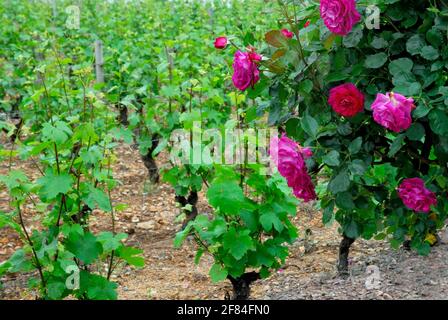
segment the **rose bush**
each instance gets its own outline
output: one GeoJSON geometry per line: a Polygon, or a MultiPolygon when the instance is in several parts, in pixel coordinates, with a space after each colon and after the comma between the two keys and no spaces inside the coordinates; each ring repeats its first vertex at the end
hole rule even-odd
{"type": "MultiPolygon", "coordinates": [[[[278,126],[290,138],[313,151],[313,158],[306,160],[310,174],[322,181],[316,186],[317,205],[323,212],[323,223],[328,224],[335,220],[340,224],[341,241],[339,270],[346,272],[349,247],[356,238],[375,239],[389,239],[395,249],[405,242],[421,254],[428,254],[438,228],[443,227],[447,216],[448,104],[447,78],[448,56],[446,31],[448,26],[446,5],[438,2],[433,4],[423,1],[375,0],[368,3],[349,0],[331,0],[313,1],[305,5],[297,1],[279,1],[284,17],[281,23],[288,26],[298,37],[286,40],[283,34],[274,30],[266,33],[265,40],[271,46],[261,53],[267,58],[261,62],[269,71],[261,74],[260,86],[254,88],[259,92],[268,91],[271,98],[268,108],[263,105],[259,110],[268,110],[270,123],[278,126]],[[369,26],[366,6],[374,4],[380,9],[379,30],[369,26]],[[303,27],[305,21],[312,21],[308,28],[303,27]]],[[[288,173],[283,173],[292,189],[296,185],[289,182],[294,172],[288,162],[288,173]]],[[[293,156],[288,153],[287,160],[293,156]]]]}

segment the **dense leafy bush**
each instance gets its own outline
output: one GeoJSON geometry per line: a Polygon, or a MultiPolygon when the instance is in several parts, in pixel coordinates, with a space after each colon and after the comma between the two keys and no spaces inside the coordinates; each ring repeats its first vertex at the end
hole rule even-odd
{"type": "MultiPolygon", "coordinates": [[[[319,6],[323,7],[328,2],[342,6],[353,1],[336,1],[307,2],[305,6],[301,1],[280,1],[284,14],[284,23],[294,31],[296,37],[286,40],[277,30],[266,33],[266,40],[271,46],[267,63],[271,70],[269,91],[271,95],[270,114],[277,124],[284,127],[288,135],[313,150],[314,155],[310,163],[311,173],[329,177],[320,182],[318,203],[323,212],[323,222],[328,223],[335,218],[341,226],[341,232],[346,238],[343,244],[358,237],[381,239],[388,238],[395,247],[410,239],[410,246],[422,254],[428,254],[436,230],[444,225],[447,215],[447,159],[448,151],[447,78],[448,56],[447,46],[448,8],[440,2],[377,0],[366,3],[359,1],[355,6],[362,20],[339,15],[339,19],[356,22],[348,34],[339,36],[330,32],[319,14],[319,6]],[[416,185],[408,188],[414,203],[404,201],[406,191],[397,192],[399,187],[406,187],[407,178],[421,178],[429,192],[416,185]],[[368,28],[372,12],[366,5],[376,5],[379,9],[379,29],[368,28]],[[310,27],[302,28],[303,21],[311,21],[310,27]]],[[[346,268],[346,261],[341,261],[341,269],[346,268]]]]}

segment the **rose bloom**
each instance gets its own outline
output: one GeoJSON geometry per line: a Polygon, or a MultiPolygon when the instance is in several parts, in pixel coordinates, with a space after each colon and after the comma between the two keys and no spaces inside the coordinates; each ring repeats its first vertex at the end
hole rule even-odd
{"type": "Polygon", "coordinates": [[[386,95],[379,93],[376,98],[371,107],[373,113],[373,117],[376,122],[386,128],[398,133],[409,128],[412,122],[411,112],[415,107],[413,98],[407,98],[402,95],[394,93],[387,93],[386,95]]]}
{"type": "Polygon", "coordinates": [[[295,34],[287,29],[282,29],[281,32],[286,38],[293,38],[294,35],[295,34]]]}
{"type": "Polygon", "coordinates": [[[346,117],[351,117],[355,116],[359,112],[363,111],[365,98],[363,94],[358,90],[354,84],[350,83],[346,83],[333,88],[330,91],[328,102],[336,113],[346,117]]]}
{"type": "Polygon", "coordinates": [[[226,37],[219,37],[215,39],[214,45],[216,49],[223,49],[227,47],[228,41],[226,37]]]}
{"type": "Polygon", "coordinates": [[[238,50],[234,56],[233,68],[234,72],[232,78],[235,87],[242,91],[246,90],[249,86],[254,86],[260,79],[258,67],[255,61],[259,61],[256,59],[262,59],[259,55],[254,52],[242,52],[238,50]]]}
{"type": "Polygon", "coordinates": [[[280,139],[274,136],[271,140],[269,154],[276,165],[280,174],[286,178],[289,187],[293,189],[293,194],[298,198],[302,199],[306,202],[316,199],[316,195],[312,181],[307,171],[307,168],[303,157],[308,157],[312,154],[310,148],[302,148],[294,141],[283,135],[280,139]]]}
{"type": "Polygon", "coordinates": [[[423,180],[419,178],[409,178],[403,180],[403,181],[398,188],[398,192],[399,196],[402,200],[405,206],[415,211],[428,213],[430,211],[430,207],[434,205],[435,207],[437,204],[437,200],[435,194],[426,188],[423,180]]]}
{"type": "Polygon", "coordinates": [[[327,27],[332,33],[345,36],[351,31],[354,25],[360,21],[361,17],[359,13],[356,9],[356,5],[355,0],[320,0],[320,15],[324,22],[327,27]]]}

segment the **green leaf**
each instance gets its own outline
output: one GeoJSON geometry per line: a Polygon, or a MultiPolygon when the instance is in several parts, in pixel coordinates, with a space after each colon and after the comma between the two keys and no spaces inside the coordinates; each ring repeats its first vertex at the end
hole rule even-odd
{"type": "Polygon", "coordinates": [[[350,179],[347,171],[343,169],[340,173],[333,177],[333,179],[329,182],[328,186],[328,190],[334,194],[340,193],[348,190],[350,185],[350,179]]]}
{"type": "Polygon", "coordinates": [[[29,181],[26,175],[23,171],[19,170],[11,170],[8,175],[4,175],[0,176],[0,182],[3,183],[11,192],[11,190],[21,186],[25,183],[29,182],[29,181]]]}
{"type": "Polygon", "coordinates": [[[312,91],[313,87],[313,82],[311,80],[307,79],[302,81],[299,84],[299,91],[303,93],[310,93],[312,91]]]}
{"type": "Polygon", "coordinates": [[[340,155],[338,151],[334,150],[331,151],[323,157],[323,162],[328,165],[331,166],[339,166],[340,162],[340,155]]]}
{"type": "Polygon", "coordinates": [[[325,225],[329,223],[333,220],[334,214],[334,207],[335,203],[334,201],[330,201],[332,202],[323,210],[322,223],[325,225]]]}
{"type": "Polygon", "coordinates": [[[88,206],[93,209],[97,206],[102,210],[106,211],[107,212],[111,212],[112,210],[109,197],[108,196],[105,192],[100,189],[90,186],[89,191],[88,195],[87,193],[87,198],[83,199],[88,206]]]}
{"type": "Polygon", "coordinates": [[[372,40],[371,45],[372,47],[376,49],[380,49],[385,48],[388,46],[388,43],[384,38],[380,37],[376,37],[372,40]]]}
{"type": "Polygon", "coordinates": [[[111,232],[102,232],[98,235],[97,239],[102,245],[104,253],[105,252],[109,252],[115,250],[116,250],[123,245],[121,241],[122,240],[126,239],[128,235],[125,233],[120,233],[115,235],[111,232]]]}
{"type": "Polygon", "coordinates": [[[260,217],[260,222],[266,232],[271,232],[272,228],[273,228],[279,232],[281,232],[282,231],[284,227],[282,222],[277,215],[273,207],[268,205],[261,208],[260,209],[261,214],[260,217]]]}
{"type": "Polygon", "coordinates": [[[84,163],[87,164],[95,165],[101,161],[103,157],[101,150],[97,146],[93,146],[89,148],[91,149],[85,149],[80,152],[80,156],[84,163]]]}
{"type": "Polygon", "coordinates": [[[2,264],[2,269],[4,268],[8,268],[8,272],[13,273],[30,271],[33,267],[32,261],[28,257],[23,249],[17,249],[7,261],[4,267],[2,264]]]}
{"type": "Polygon", "coordinates": [[[390,147],[388,154],[389,157],[392,157],[400,150],[404,143],[405,134],[400,134],[395,138],[390,147]]]}
{"type": "Polygon", "coordinates": [[[215,263],[211,268],[209,272],[212,282],[214,282],[214,283],[222,281],[226,279],[228,275],[228,271],[219,264],[215,263]]]}
{"type": "Polygon", "coordinates": [[[143,250],[137,248],[125,246],[121,247],[117,250],[117,252],[118,256],[127,262],[128,264],[139,268],[144,267],[145,261],[144,263],[144,258],[140,256],[143,252],[143,250]]]}
{"type": "Polygon", "coordinates": [[[376,165],[373,167],[373,171],[372,176],[375,180],[377,184],[389,184],[394,189],[397,184],[396,177],[397,176],[398,168],[394,167],[389,163],[385,163],[385,164],[376,165]]]}
{"type": "Polygon", "coordinates": [[[429,43],[433,46],[435,47],[439,47],[443,42],[443,38],[444,39],[442,34],[438,29],[435,28],[429,29],[426,34],[426,38],[429,43]]]}
{"type": "Polygon", "coordinates": [[[437,49],[431,46],[426,46],[422,48],[420,53],[422,57],[426,59],[427,60],[433,61],[437,59],[439,57],[439,53],[437,49]]]}
{"type": "Polygon", "coordinates": [[[244,203],[245,199],[243,191],[239,185],[234,181],[220,181],[212,184],[209,188],[207,192],[207,197],[210,203],[213,207],[222,211],[229,214],[237,214],[244,203]]]}
{"type": "Polygon", "coordinates": [[[354,200],[353,202],[353,197],[350,192],[341,192],[336,195],[336,205],[341,209],[350,211],[354,209],[355,207],[354,200]]]}
{"type": "Polygon", "coordinates": [[[102,246],[100,242],[98,242],[96,237],[90,232],[86,232],[85,234],[81,235],[77,233],[70,233],[69,237],[66,241],[66,249],[72,253],[85,264],[89,264],[99,257],[102,252],[102,246]]]}
{"type": "Polygon", "coordinates": [[[420,83],[418,82],[410,82],[399,80],[398,81],[395,77],[394,79],[394,84],[397,86],[395,86],[393,91],[401,94],[407,96],[419,95],[421,91],[422,88],[420,83]]]}
{"type": "Polygon", "coordinates": [[[39,179],[38,182],[42,187],[40,191],[42,196],[43,196],[47,199],[54,199],[57,195],[61,194],[65,194],[72,189],[73,179],[70,175],[64,173],[60,175],[55,175],[51,170],[47,170],[45,176],[39,179]]]}
{"type": "Polygon", "coordinates": [[[347,225],[344,226],[344,234],[348,237],[354,239],[358,238],[359,234],[359,230],[358,225],[355,220],[351,220],[351,222],[347,225]]]}
{"type": "Polygon", "coordinates": [[[87,297],[92,300],[117,300],[117,294],[116,290],[118,286],[116,283],[110,281],[103,277],[99,275],[89,273],[85,271],[81,271],[81,291],[87,292],[87,297]]]}
{"type": "Polygon", "coordinates": [[[416,55],[421,53],[422,48],[426,45],[425,41],[420,35],[416,34],[409,38],[406,44],[406,48],[408,52],[412,55],[416,55]]]}
{"type": "Polygon", "coordinates": [[[316,137],[318,132],[318,123],[313,117],[308,114],[306,114],[302,119],[301,121],[303,130],[310,136],[312,137],[316,137]]]}
{"type": "Polygon", "coordinates": [[[349,164],[349,168],[350,172],[354,175],[362,175],[367,171],[367,167],[364,161],[363,161],[359,159],[355,159],[349,164]]]}
{"type": "Polygon", "coordinates": [[[412,112],[412,116],[414,119],[418,119],[426,116],[431,110],[431,109],[426,106],[426,105],[422,103],[418,105],[416,109],[412,112]]]}
{"type": "Polygon", "coordinates": [[[406,131],[406,135],[410,141],[421,141],[425,136],[425,130],[423,126],[419,123],[415,123],[411,125],[411,127],[406,131]]]}
{"type": "Polygon", "coordinates": [[[366,60],[365,61],[365,67],[374,69],[382,67],[386,62],[387,60],[387,55],[384,53],[380,53],[376,54],[367,56],[366,60]]]}
{"type": "Polygon", "coordinates": [[[389,73],[393,76],[394,76],[401,73],[410,73],[412,70],[413,66],[413,62],[411,59],[407,58],[400,58],[393,61],[389,64],[389,73]]]}
{"type": "Polygon", "coordinates": [[[76,142],[77,141],[79,141],[85,144],[91,143],[90,144],[97,142],[99,138],[95,131],[93,124],[89,123],[82,123],[75,129],[72,140],[76,142]]]}
{"type": "Polygon", "coordinates": [[[65,289],[66,291],[66,286],[65,282],[52,281],[47,284],[47,287],[48,297],[53,300],[60,300],[63,296],[65,289]]]}
{"type": "Polygon", "coordinates": [[[429,120],[430,126],[433,132],[441,136],[448,136],[448,117],[447,113],[439,109],[435,109],[430,112],[428,118],[429,116],[429,120]]]}
{"type": "Polygon", "coordinates": [[[348,149],[351,155],[353,155],[359,152],[361,149],[363,141],[362,137],[358,137],[355,139],[349,144],[348,149]]]}
{"type": "Polygon", "coordinates": [[[192,230],[194,224],[193,222],[189,222],[186,227],[182,230],[177,233],[176,234],[174,241],[174,247],[176,248],[180,248],[182,244],[190,233],[191,229],[192,230]]]}
{"type": "Polygon", "coordinates": [[[363,36],[363,31],[360,25],[362,24],[359,24],[355,26],[349,34],[343,37],[343,45],[347,48],[352,48],[357,46],[361,40],[363,36]]]}
{"type": "Polygon", "coordinates": [[[253,239],[250,236],[250,230],[243,230],[238,232],[233,226],[228,231],[223,237],[223,246],[225,250],[228,250],[233,257],[238,260],[242,258],[246,253],[249,250],[253,249],[254,247],[253,239]]]}
{"type": "Polygon", "coordinates": [[[197,252],[195,256],[194,261],[195,265],[198,265],[202,256],[205,251],[203,248],[198,248],[197,252]]]}
{"type": "Polygon", "coordinates": [[[65,122],[61,121],[58,121],[53,125],[49,123],[44,123],[42,129],[43,140],[45,141],[49,141],[57,143],[57,144],[61,144],[68,140],[72,135],[73,133],[71,129],[65,122]]]}

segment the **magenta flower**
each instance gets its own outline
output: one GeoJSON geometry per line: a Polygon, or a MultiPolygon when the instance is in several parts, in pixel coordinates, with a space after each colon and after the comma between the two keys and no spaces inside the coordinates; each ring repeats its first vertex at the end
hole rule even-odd
{"type": "Polygon", "coordinates": [[[316,195],[312,181],[307,171],[306,164],[304,160],[304,156],[307,157],[312,154],[309,148],[302,148],[294,141],[283,135],[280,139],[274,136],[271,140],[269,154],[276,165],[280,174],[286,178],[289,187],[293,189],[293,192],[296,197],[302,199],[306,202],[316,199],[316,195]]]}
{"type": "Polygon", "coordinates": [[[356,9],[356,5],[355,0],[320,0],[320,15],[324,22],[327,27],[332,33],[345,36],[352,30],[353,26],[361,20],[361,17],[359,13],[356,9]]]}
{"type": "Polygon", "coordinates": [[[409,128],[412,122],[411,113],[412,109],[415,108],[414,101],[412,98],[407,98],[402,95],[390,92],[385,95],[380,93],[377,96],[371,107],[373,113],[373,117],[376,122],[386,128],[398,133],[409,128]]]}
{"type": "Polygon", "coordinates": [[[214,45],[216,49],[223,49],[227,47],[228,41],[226,37],[219,37],[215,39],[214,45]]]}
{"type": "Polygon", "coordinates": [[[294,35],[295,34],[287,29],[282,29],[281,32],[286,38],[293,38],[294,35]]]}
{"type": "Polygon", "coordinates": [[[235,54],[234,57],[233,67],[234,73],[232,77],[232,80],[236,88],[242,91],[246,90],[248,87],[253,86],[258,82],[260,78],[257,64],[255,63],[260,56],[254,52],[249,53],[247,52],[242,52],[238,50],[235,54]]]}
{"type": "Polygon", "coordinates": [[[409,178],[403,180],[403,181],[398,188],[398,192],[399,196],[402,200],[405,206],[415,211],[428,213],[432,205],[437,206],[437,200],[435,194],[425,187],[424,181],[419,178],[409,178]]]}

